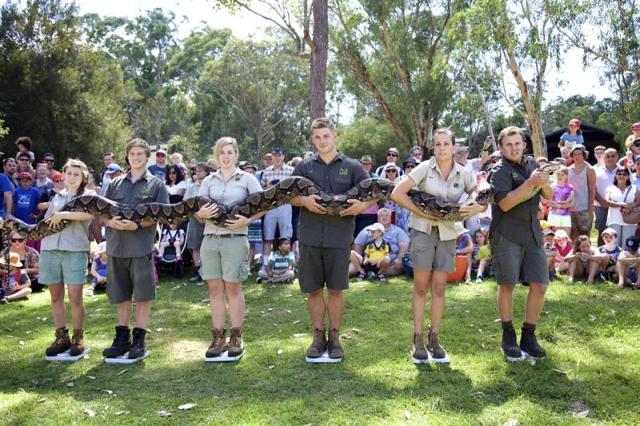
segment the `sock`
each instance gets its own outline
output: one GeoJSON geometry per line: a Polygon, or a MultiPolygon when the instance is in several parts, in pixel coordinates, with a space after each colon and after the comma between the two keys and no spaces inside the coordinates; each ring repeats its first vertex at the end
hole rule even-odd
{"type": "Polygon", "coordinates": [[[503,321],[501,322],[503,331],[504,330],[508,330],[513,329],[513,325],[511,320],[507,321],[503,321]]]}
{"type": "Polygon", "coordinates": [[[268,263],[268,255],[263,255],[262,258],[262,263],[265,268],[268,263]]]}
{"type": "Polygon", "coordinates": [[[536,324],[534,324],[523,322],[523,324],[522,329],[524,330],[533,331],[531,332],[535,331],[536,327],[536,324]]]}

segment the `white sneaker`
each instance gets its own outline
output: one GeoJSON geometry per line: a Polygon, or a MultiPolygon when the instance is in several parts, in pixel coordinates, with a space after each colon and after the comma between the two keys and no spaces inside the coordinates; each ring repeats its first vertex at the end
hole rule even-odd
{"type": "Polygon", "coordinates": [[[94,295],[94,289],[91,287],[86,290],[85,295],[87,297],[93,297],[94,295]]]}

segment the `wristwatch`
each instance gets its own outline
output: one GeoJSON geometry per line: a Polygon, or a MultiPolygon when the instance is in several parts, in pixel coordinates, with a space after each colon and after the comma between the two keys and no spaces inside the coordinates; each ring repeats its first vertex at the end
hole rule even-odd
{"type": "Polygon", "coordinates": [[[141,223],[140,222],[136,222],[136,231],[138,231],[142,229],[143,227],[141,223]]]}

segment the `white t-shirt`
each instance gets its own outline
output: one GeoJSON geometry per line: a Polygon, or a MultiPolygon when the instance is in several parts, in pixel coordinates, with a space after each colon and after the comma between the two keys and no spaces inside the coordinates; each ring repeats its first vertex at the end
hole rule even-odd
{"type": "MultiPolygon", "coordinates": [[[[621,191],[616,185],[610,185],[606,193],[606,198],[616,202],[629,203],[634,201],[637,189],[635,185],[632,185],[621,191]]],[[[619,207],[609,207],[608,211],[606,224],[607,226],[614,225],[626,225],[619,207]]]]}
{"type": "Polygon", "coordinates": [[[187,187],[187,182],[184,180],[176,184],[171,186],[167,185],[167,188],[169,195],[177,195],[179,190],[181,190],[181,189],[186,191],[187,187]]]}

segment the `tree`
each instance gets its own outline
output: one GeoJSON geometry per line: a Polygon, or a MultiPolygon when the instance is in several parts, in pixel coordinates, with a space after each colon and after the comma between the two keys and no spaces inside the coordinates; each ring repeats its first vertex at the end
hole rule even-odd
{"type": "Polygon", "coordinates": [[[503,98],[526,119],[531,137],[535,156],[546,155],[546,145],[541,123],[541,107],[544,96],[546,75],[554,60],[558,60],[562,45],[561,40],[553,24],[551,12],[546,6],[544,0],[477,0],[463,13],[458,17],[464,27],[468,28],[469,44],[474,50],[469,55],[488,55],[494,57],[502,75],[503,66],[508,69],[518,88],[518,97],[522,102],[524,108],[519,108],[506,89],[507,82],[502,77],[503,98]]]}
{"type": "Polygon", "coordinates": [[[423,147],[427,146],[432,129],[442,116],[451,94],[451,81],[447,75],[449,64],[446,33],[451,18],[459,5],[453,0],[441,1],[400,0],[383,2],[367,0],[361,0],[352,5],[336,0],[333,4],[337,22],[332,39],[339,65],[345,76],[345,84],[361,103],[366,113],[376,113],[389,123],[402,145],[408,148],[416,143],[423,147]]]}
{"type": "Polygon", "coordinates": [[[328,0],[312,0],[310,8],[308,0],[301,0],[296,7],[286,0],[256,0],[252,2],[243,0],[219,0],[220,3],[228,7],[238,6],[268,21],[284,32],[295,45],[295,55],[309,59],[309,112],[311,120],[326,116],[326,93],[329,25],[328,16],[328,0]],[[266,8],[269,12],[265,14],[255,7],[254,3],[266,8]],[[313,18],[313,25],[310,24],[313,18]]]}
{"type": "Polygon", "coordinates": [[[30,136],[34,142],[34,150],[37,155],[48,151],[53,153],[59,158],[79,157],[94,167],[99,167],[103,151],[115,149],[125,143],[129,133],[121,107],[128,96],[118,67],[80,44],[80,28],[75,6],[54,0],[31,0],[22,9],[19,2],[8,2],[1,8],[0,48],[0,107],[10,131],[2,146],[2,150],[8,153],[15,152],[13,141],[20,136],[30,136]]]}

